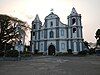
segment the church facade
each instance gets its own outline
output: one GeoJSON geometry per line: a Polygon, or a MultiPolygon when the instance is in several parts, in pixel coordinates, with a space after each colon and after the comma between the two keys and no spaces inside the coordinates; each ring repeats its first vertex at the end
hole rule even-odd
{"type": "Polygon", "coordinates": [[[71,12],[69,16],[67,17],[68,21],[68,26],[67,24],[63,24],[60,20],[60,19],[57,15],[52,12],[47,16],[45,17],[45,21],[43,25],[42,26],[42,22],[40,20],[38,15],[37,14],[35,18],[32,22],[31,40],[31,43],[30,44],[32,52],[36,51],[34,50],[39,50],[39,52],[42,52],[48,54],[46,55],[51,55],[61,52],[68,52],[66,51],[70,49],[71,50],[72,50],[73,53],[77,53],[83,50],[84,50],[83,45],[83,40],[82,27],[81,18],[81,14],[78,14],[74,7],[73,7],[71,12]]]}

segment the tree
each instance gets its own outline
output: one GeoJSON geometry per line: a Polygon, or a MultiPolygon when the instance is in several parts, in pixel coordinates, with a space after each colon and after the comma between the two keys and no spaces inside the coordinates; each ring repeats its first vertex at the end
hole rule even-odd
{"type": "Polygon", "coordinates": [[[16,42],[19,38],[18,39],[19,35],[19,31],[17,31],[16,30],[19,25],[21,28],[21,30],[20,31],[25,32],[25,31],[28,27],[29,26],[25,26],[25,22],[22,21],[17,18],[6,15],[0,14],[0,50],[3,50],[7,48],[5,47],[7,43],[11,44],[12,46],[12,43],[16,42]]]}
{"type": "Polygon", "coordinates": [[[87,49],[89,49],[89,45],[90,46],[88,42],[86,41],[84,41],[84,44],[87,49]]]}
{"type": "Polygon", "coordinates": [[[97,41],[96,45],[100,45],[100,29],[98,29],[95,34],[96,34],[95,39],[96,37],[97,41]]]}

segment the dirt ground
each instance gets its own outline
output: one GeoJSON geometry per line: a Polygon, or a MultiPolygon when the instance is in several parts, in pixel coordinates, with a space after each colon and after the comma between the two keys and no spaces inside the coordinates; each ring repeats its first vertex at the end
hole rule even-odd
{"type": "Polygon", "coordinates": [[[100,56],[91,55],[93,56],[77,57],[71,57],[67,56],[69,57],[65,56],[61,57],[55,56],[42,56],[34,57],[30,60],[13,61],[0,61],[0,75],[100,75],[100,56]]]}

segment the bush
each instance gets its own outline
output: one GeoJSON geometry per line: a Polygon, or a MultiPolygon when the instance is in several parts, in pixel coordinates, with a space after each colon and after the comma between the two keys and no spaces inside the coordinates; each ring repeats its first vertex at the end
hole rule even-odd
{"type": "Polygon", "coordinates": [[[60,52],[55,55],[57,56],[65,56],[69,54],[65,52],[63,53],[64,52],[60,52]]]}
{"type": "Polygon", "coordinates": [[[21,56],[24,57],[29,57],[33,54],[32,53],[28,51],[25,51],[21,53],[21,56]]]}
{"type": "Polygon", "coordinates": [[[19,53],[17,50],[6,50],[5,53],[5,57],[18,57],[19,53]]]}
{"type": "Polygon", "coordinates": [[[68,51],[68,54],[73,54],[71,49],[66,50],[68,51]]]}
{"type": "Polygon", "coordinates": [[[40,55],[43,55],[43,52],[39,52],[36,54],[40,55]]]}
{"type": "Polygon", "coordinates": [[[57,56],[61,56],[62,54],[62,52],[60,52],[55,55],[57,56]]]}
{"type": "Polygon", "coordinates": [[[0,50],[0,57],[3,57],[4,56],[4,52],[0,50]]]}
{"type": "Polygon", "coordinates": [[[34,50],[34,54],[38,54],[39,50],[34,50]]]}
{"type": "Polygon", "coordinates": [[[89,49],[89,52],[88,52],[91,56],[91,54],[95,54],[96,53],[94,48],[89,49]]]}
{"type": "Polygon", "coordinates": [[[83,51],[78,52],[78,56],[79,55],[85,56],[87,53],[87,51],[85,50],[83,51]]]}
{"type": "Polygon", "coordinates": [[[37,56],[48,55],[46,53],[42,52],[37,52],[39,53],[34,53],[33,55],[37,56]]]}
{"type": "Polygon", "coordinates": [[[96,50],[96,55],[99,56],[100,56],[100,50],[96,50]]]}

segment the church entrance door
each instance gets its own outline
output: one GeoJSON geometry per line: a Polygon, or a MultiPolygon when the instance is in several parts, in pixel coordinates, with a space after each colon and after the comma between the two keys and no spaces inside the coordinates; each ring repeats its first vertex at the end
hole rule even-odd
{"type": "Polygon", "coordinates": [[[55,46],[54,45],[50,45],[48,48],[48,55],[55,55],[55,46]]]}

